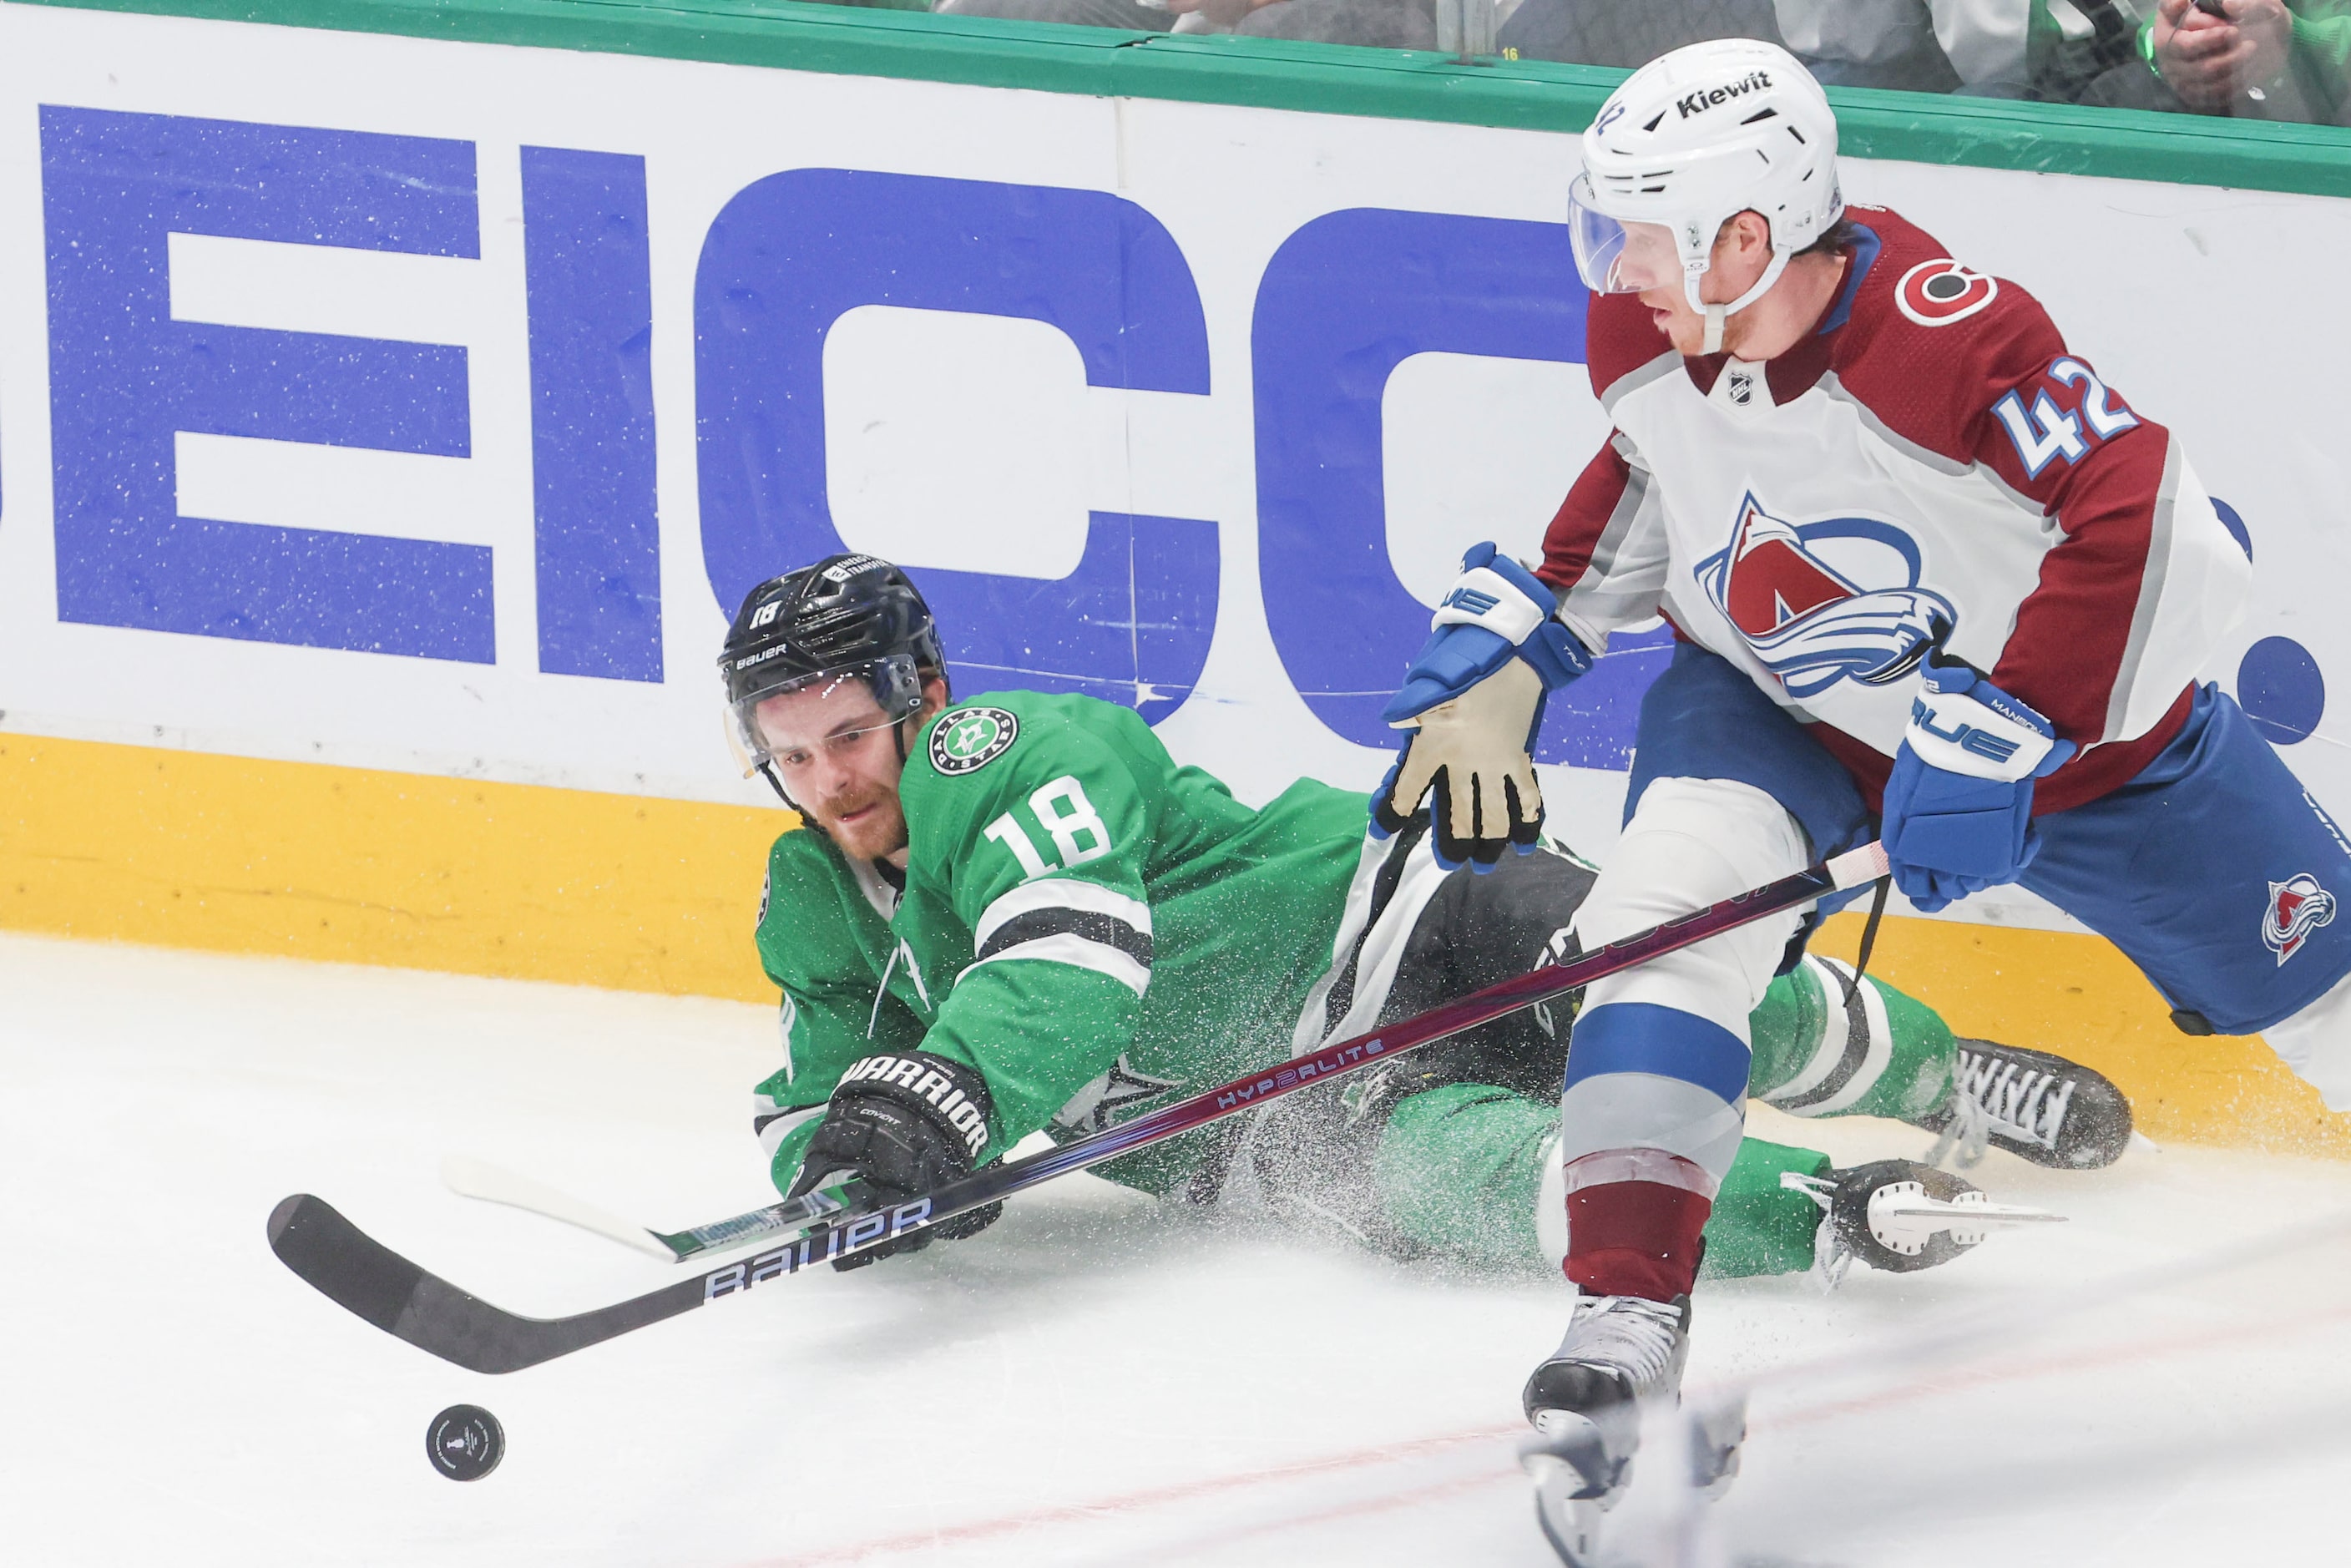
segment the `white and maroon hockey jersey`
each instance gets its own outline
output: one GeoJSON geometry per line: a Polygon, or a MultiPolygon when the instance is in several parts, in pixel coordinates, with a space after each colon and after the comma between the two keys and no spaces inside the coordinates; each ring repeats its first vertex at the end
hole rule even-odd
{"type": "Polygon", "coordinates": [[[1842,288],[1816,331],[1768,363],[1676,354],[1635,295],[1594,296],[1586,332],[1592,384],[1616,427],[1550,525],[1540,576],[1562,593],[1562,619],[1595,647],[1608,632],[1661,612],[1683,637],[1726,658],[1812,729],[1876,800],[1908,720],[1917,674],[1875,682],[1923,632],[1948,622],[1948,648],[2039,711],[2085,752],[2037,788],[2036,810],[2058,810],[2100,796],[2136,775],[2180,727],[2194,674],[2243,612],[2251,568],[2168,431],[2137,413],[2064,344],[2040,305],[2018,286],[1963,267],[1932,238],[1888,210],[1855,206],[1847,214],[1863,230],[1842,288]]]}

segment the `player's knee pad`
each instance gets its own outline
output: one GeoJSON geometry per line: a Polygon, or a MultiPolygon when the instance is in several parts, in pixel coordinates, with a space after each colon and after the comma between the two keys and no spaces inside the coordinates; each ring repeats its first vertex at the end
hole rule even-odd
{"type": "MultiPolygon", "coordinates": [[[[1652,782],[1604,868],[1577,920],[1586,948],[1619,939],[1802,869],[1808,863],[1809,847],[1795,819],[1765,791],[1729,780],[1668,779],[1652,782]]],[[[1594,984],[1587,994],[1586,1009],[1614,1001],[1645,1001],[1696,1013],[1744,1039],[1747,1015],[1761,998],[1801,917],[1793,912],[1764,918],[1594,984]]]]}
{"type": "Polygon", "coordinates": [[[1718,779],[1664,779],[1650,784],[1597,879],[1578,922],[1588,946],[1612,940],[1804,868],[1809,849],[1796,820],[1769,794],[1746,783],[1718,779]]]}

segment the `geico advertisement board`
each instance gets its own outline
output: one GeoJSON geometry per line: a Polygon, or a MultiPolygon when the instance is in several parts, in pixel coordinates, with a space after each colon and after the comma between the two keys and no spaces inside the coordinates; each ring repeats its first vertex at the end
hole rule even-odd
{"type": "MultiPolygon", "coordinates": [[[[1086,691],[1139,707],[1177,752],[1259,799],[1302,771],[1368,788],[1389,749],[1377,716],[1465,545],[1490,536],[1524,554],[1606,429],[1582,369],[1583,299],[1561,221],[1576,142],[1554,135],[0,5],[0,725],[36,732],[691,798],[749,800],[721,744],[712,663],[727,612],[756,580],[846,546],[907,563],[939,612],[963,692],[1011,684],[1086,691]]],[[[1899,207],[1970,263],[2028,286],[2130,406],[2172,424],[2252,543],[2259,581],[2254,616],[2208,674],[2243,693],[2328,804],[2351,810],[2322,672],[2351,667],[2343,617],[2346,295],[2311,268],[2351,239],[2343,204],[2314,198],[1916,165],[1850,163],[1849,193],[1899,207]]],[[[1601,815],[1664,634],[1629,634],[1550,712],[1540,744],[1560,794],[1601,815]]]]}

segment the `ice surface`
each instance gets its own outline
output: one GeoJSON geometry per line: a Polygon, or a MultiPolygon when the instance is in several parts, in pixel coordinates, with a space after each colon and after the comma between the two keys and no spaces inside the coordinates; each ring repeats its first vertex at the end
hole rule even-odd
{"type": "MultiPolygon", "coordinates": [[[[747,1092],[777,1057],[771,1014],[722,1003],[5,936],[0,946],[0,1188],[6,1199],[0,1554],[32,1564],[949,1564],[1550,1563],[1511,1458],[1520,1382],[1557,1335],[1562,1286],[1540,1279],[1449,1278],[1247,1224],[1172,1213],[1082,1176],[1019,1199],[987,1236],[842,1277],[816,1271],[504,1379],[461,1373],[340,1312],[276,1263],[263,1221],[286,1193],[316,1191],[394,1248],[505,1307],[541,1314],[578,1310],[664,1282],[664,1266],[545,1220],[449,1196],[434,1177],[444,1151],[489,1156],[665,1228],[735,1212],[765,1194],[747,1092]],[[510,1438],[502,1469],[471,1486],[439,1479],[422,1453],[427,1418],[460,1400],[496,1411],[510,1438]]],[[[2137,1564],[2343,1562],[2342,1493],[2351,1486],[2351,1240],[2216,1277],[2188,1275],[2192,1261],[2247,1235],[2351,1205],[2351,1167],[2174,1147],[2089,1176],[2044,1172],[1996,1154],[1979,1176],[1994,1196],[2067,1211],[2073,1223],[1999,1237],[1948,1268],[1912,1277],[1859,1274],[1825,1300],[1800,1278],[1709,1286],[1700,1301],[1693,1383],[1874,1345],[1942,1313],[2005,1306],[2174,1260],[2181,1282],[2000,1343],[1995,1356],[1762,1393],[1739,1485],[1709,1518],[1732,1562],[1781,1564],[2137,1564]]],[[[1799,1124],[1759,1110],[1757,1130],[1851,1159],[1920,1152],[1926,1135],[1883,1123],[1799,1124]]]]}

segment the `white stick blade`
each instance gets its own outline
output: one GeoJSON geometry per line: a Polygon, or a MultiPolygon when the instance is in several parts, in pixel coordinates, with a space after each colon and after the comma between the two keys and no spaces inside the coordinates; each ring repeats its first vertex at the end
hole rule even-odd
{"type": "Polygon", "coordinates": [[[575,1197],[525,1176],[466,1155],[452,1154],[444,1157],[440,1173],[444,1185],[461,1196],[512,1207],[569,1224],[617,1242],[669,1264],[676,1261],[676,1255],[648,1230],[575,1197]]]}

